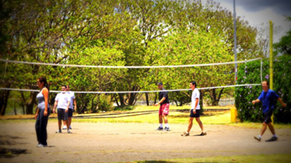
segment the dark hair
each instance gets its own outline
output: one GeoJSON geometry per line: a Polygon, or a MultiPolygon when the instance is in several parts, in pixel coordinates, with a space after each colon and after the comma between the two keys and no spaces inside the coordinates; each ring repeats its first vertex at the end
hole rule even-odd
{"type": "Polygon", "coordinates": [[[40,77],[38,78],[39,82],[43,82],[44,83],[44,87],[46,87],[49,91],[49,83],[48,85],[47,81],[45,77],[40,77]]]}
{"type": "Polygon", "coordinates": [[[196,88],[197,86],[197,85],[195,81],[194,81],[189,82],[193,85],[195,85],[196,88]]]}
{"type": "Polygon", "coordinates": [[[164,83],[160,82],[156,85],[160,86],[158,85],[164,85],[162,84],[164,83]]]}
{"type": "Polygon", "coordinates": [[[269,81],[264,81],[262,82],[266,82],[269,87],[269,81]]]}
{"type": "Polygon", "coordinates": [[[67,86],[65,85],[60,86],[63,87],[67,88],[67,86]]]}

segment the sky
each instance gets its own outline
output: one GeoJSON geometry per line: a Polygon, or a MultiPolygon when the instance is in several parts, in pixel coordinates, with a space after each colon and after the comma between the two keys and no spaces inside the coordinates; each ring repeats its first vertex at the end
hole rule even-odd
{"type": "MultiPolygon", "coordinates": [[[[291,16],[291,0],[235,0],[236,4],[236,16],[241,16],[243,19],[248,21],[251,26],[260,27],[263,22],[264,24],[263,28],[264,28],[268,29],[269,21],[271,21],[274,23],[274,27],[279,26],[280,30],[276,32],[275,30],[274,33],[274,43],[279,41],[281,37],[285,35],[287,31],[291,29],[291,22],[286,20],[286,16],[291,16]]],[[[215,2],[219,2],[222,7],[227,9],[233,12],[233,0],[214,0],[215,2]]],[[[202,2],[206,2],[208,0],[202,0],[202,2]]]]}

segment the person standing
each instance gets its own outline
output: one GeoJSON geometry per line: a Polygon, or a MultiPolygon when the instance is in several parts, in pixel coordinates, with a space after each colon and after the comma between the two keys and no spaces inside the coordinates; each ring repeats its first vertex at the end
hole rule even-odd
{"type": "Polygon", "coordinates": [[[205,133],[204,130],[203,125],[200,119],[200,107],[199,103],[200,99],[200,94],[197,88],[196,89],[197,85],[195,81],[191,81],[189,85],[192,90],[191,100],[191,104],[190,115],[188,127],[187,131],[180,135],[183,136],[188,136],[191,134],[189,133],[192,127],[193,123],[193,119],[195,118],[200,127],[202,131],[200,135],[201,136],[202,136],[206,135],[206,131],[205,133]]]}
{"type": "Polygon", "coordinates": [[[169,113],[169,108],[170,104],[168,96],[168,92],[163,88],[163,82],[162,84],[161,82],[157,84],[158,88],[162,91],[159,92],[159,102],[154,105],[156,106],[160,105],[159,114],[159,122],[160,126],[156,129],[159,130],[163,130],[163,121],[164,119],[165,126],[164,130],[167,131],[169,131],[170,130],[168,122],[168,118],[167,117],[169,113]]]}
{"type": "MultiPolygon", "coordinates": [[[[61,123],[62,119],[67,125],[68,127],[68,112],[70,105],[70,98],[67,93],[66,91],[66,87],[64,84],[61,88],[61,93],[58,93],[55,99],[55,101],[53,111],[55,114],[55,110],[57,107],[58,121],[58,131],[56,131],[56,133],[60,133],[62,132],[61,129],[62,121],[61,123]]],[[[67,132],[70,133],[72,132],[67,127],[67,132]]]]}
{"type": "Polygon", "coordinates": [[[273,90],[269,89],[269,83],[268,81],[264,81],[263,80],[262,85],[263,90],[258,98],[258,99],[252,101],[253,106],[254,105],[257,103],[262,102],[262,110],[264,118],[263,123],[263,127],[262,127],[260,135],[254,137],[256,140],[261,141],[262,136],[266,130],[268,125],[270,130],[273,135],[271,139],[266,140],[267,142],[271,141],[275,141],[278,139],[276,133],[275,135],[275,131],[274,127],[271,122],[272,122],[271,117],[274,109],[278,99],[279,103],[280,102],[283,107],[286,107],[286,105],[278,95],[273,90]]]}
{"type": "MultiPolygon", "coordinates": [[[[75,112],[77,107],[76,102],[74,92],[70,91],[70,88],[68,84],[67,86],[67,93],[70,99],[70,106],[68,112],[68,121],[69,129],[72,129],[71,125],[73,114],[74,110],[75,112]]],[[[67,129],[67,123],[66,125],[65,121],[63,121],[63,125],[64,125],[63,129],[67,129]]]]}
{"type": "Polygon", "coordinates": [[[35,117],[36,119],[35,127],[37,138],[38,143],[37,147],[46,147],[47,145],[47,128],[48,118],[50,113],[49,100],[49,87],[45,77],[41,77],[39,79],[38,77],[37,84],[38,86],[41,90],[37,95],[36,97],[38,102],[38,105],[35,117]]]}

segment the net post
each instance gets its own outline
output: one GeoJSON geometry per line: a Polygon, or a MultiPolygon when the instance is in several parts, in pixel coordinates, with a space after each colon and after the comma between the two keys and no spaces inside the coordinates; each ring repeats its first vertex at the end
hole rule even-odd
{"type": "MultiPolygon", "coordinates": [[[[270,40],[269,47],[270,49],[269,48],[270,53],[269,57],[270,71],[270,89],[274,90],[273,89],[273,46],[272,48],[273,40],[273,24],[271,20],[269,23],[270,27],[269,32],[270,32],[270,36],[268,37],[270,37],[269,41],[270,40]]],[[[273,125],[274,121],[274,115],[273,113],[271,118],[272,122],[271,122],[273,125]]]]}
{"type": "Polygon", "coordinates": [[[234,9],[233,14],[234,30],[234,46],[235,62],[235,84],[237,84],[237,45],[236,30],[236,11],[235,4],[235,0],[233,0],[233,11],[234,9]]]}
{"type": "Polygon", "coordinates": [[[262,67],[263,63],[261,58],[260,67],[260,72],[261,84],[263,80],[262,75],[262,67]]]}

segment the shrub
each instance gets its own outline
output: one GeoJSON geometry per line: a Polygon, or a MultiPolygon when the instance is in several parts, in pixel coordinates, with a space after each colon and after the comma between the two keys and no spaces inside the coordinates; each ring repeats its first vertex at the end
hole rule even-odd
{"type": "MultiPolygon", "coordinates": [[[[274,113],[274,121],[277,123],[291,123],[291,89],[290,85],[291,79],[291,56],[282,56],[273,62],[273,90],[280,96],[284,103],[287,103],[287,107],[284,109],[278,101],[274,113]]],[[[247,86],[243,87],[236,87],[235,92],[235,105],[238,111],[238,116],[241,121],[262,122],[262,117],[263,119],[261,104],[252,105],[251,101],[257,99],[262,91],[261,86],[247,86]]],[[[238,74],[238,80],[237,84],[242,84],[261,83],[260,74],[260,61],[255,61],[246,63],[246,66],[242,65],[239,67],[238,74]]],[[[263,80],[269,80],[269,59],[263,59],[262,74],[263,80]]]]}

